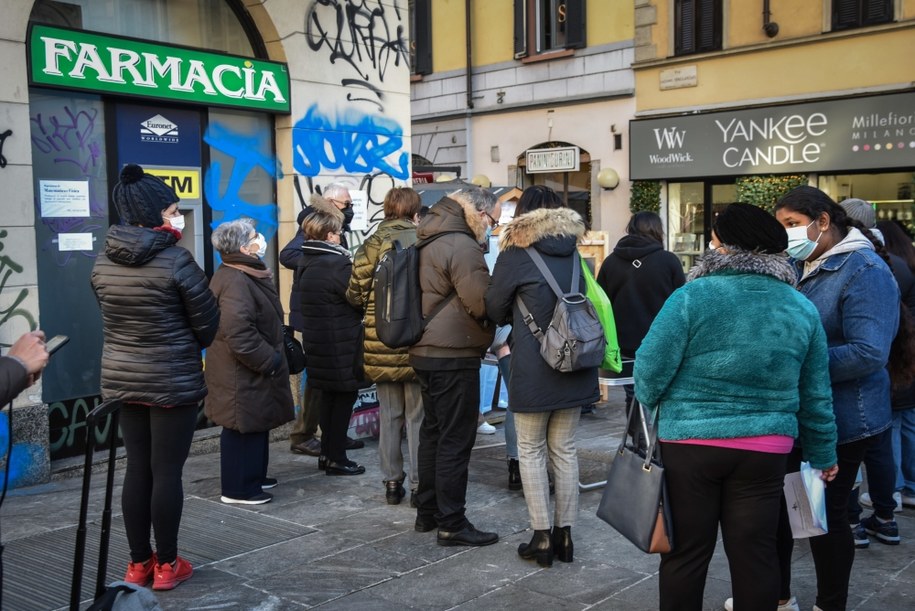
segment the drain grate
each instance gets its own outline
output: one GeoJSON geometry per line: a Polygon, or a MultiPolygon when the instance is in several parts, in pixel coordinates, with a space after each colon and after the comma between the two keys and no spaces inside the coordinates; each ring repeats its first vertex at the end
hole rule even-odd
{"type": "MultiPolygon", "coordinates": [[[[313,532],[310,528],[275,519],[270,516],[227,506],[197,497],[188,497],[184,504],[179,542],[180,554],[196,566],[213,562],[289,540],[313,532]]],[[[68,605],[77,527],[72,526],[9,542],[4,546],[3,608],[10,611],[31,611],[37,609],[57,609],[68,605]]],[[[120,579],[130,557],[122,518],[119,513],[112,520],[107,582],[120,579]]],[[[93,522],[88,525],[86,558],[82,590],[84,599],[91,598],[96,578],[100,524],[93,522]]]]}

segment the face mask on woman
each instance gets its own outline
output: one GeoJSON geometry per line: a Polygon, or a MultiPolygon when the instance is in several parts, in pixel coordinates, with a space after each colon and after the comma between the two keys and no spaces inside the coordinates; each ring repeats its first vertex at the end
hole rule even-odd
{"type": "Polygon", "coordinates": [[[788,255],[797,260],[805,261],[814,251],[821,236],[822,232],[818,235],[815,241],[809,239],[807,229],[816,222],[815,220],[806,226],[800,226],[787,228],[788,244],[786,251],[788,255]]]}
{"type": "Polygon", "coordinates": [[[185,228],[185,216],[180,214],[173,217],[169,217],[166,219],[172,228],[178,231],[183,231],[185,228]]]}
{"type": "Polygon", "coordinates": [[[266,253],[267,243],[265,237],[259,232],[251,243],[257,246],[257,251],[255,254],[260,257],[264,257],[266,253]]]}

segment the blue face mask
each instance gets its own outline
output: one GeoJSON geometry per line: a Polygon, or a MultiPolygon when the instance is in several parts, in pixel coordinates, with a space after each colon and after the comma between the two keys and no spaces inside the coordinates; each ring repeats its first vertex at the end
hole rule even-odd
{"type": "Polygon", "coordinates": [[[488,245],[493,232],[493,228],[490,226],[486,228],[485,234],[484,245],[488,245]]]}
{"type": "Polygon", "coordinates": [[[788,246],[786,250],[788,255],[797,260],[804,261],[813,253],[822,234],[822,232],[818,235],[816,241],[810,240],[807,231],[816,221],[815,220],[803,227],[799,226],[785,229],[788,236],[788,246]]]}

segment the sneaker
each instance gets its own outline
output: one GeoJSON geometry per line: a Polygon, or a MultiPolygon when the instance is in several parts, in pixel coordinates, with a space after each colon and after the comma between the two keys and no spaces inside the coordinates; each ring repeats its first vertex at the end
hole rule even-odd
{"type": "Polygon", "coordinates": [[[869,540],[864,525],[860,523],[856,524],[852,524],[851,528],[853,536],[855,549],[864,549],[869,547],[869,540]]]}
{"type": "Polygon", "coordinates": [[[878,519],[875,514],[871,514],[860,522],[868,535],[876,536],[878,541],[890,545],[898,545],[901,540],[899,535],[897,522],[894,520],[884,522],[878,519]]]}
{"type": "Polygon", "coordinates": [[[173,589],[180,583],[189,579],[193,573],[193,569],[190,563],[181,557],[177,557],[173,563],[156,564],[152,589],[154,590],[169,590],[173,589]]]}
{"type": "Polygon", "coordinates": [[[268,503],[272,500],[273,495],[265,492],[244,499],[225,496],[220,497],[221,502],[227,504],[235,504],[258,505],[268,503]]]}
{"type": "Polygon", "coordinates": [[[477,433],[479,434],[490,435],[495,434],[497,428],[485,421],[484,421],[478,426],[477,433]]]}
{"type": "MultiPolygon", "coordinates": [[[[776,611],[801,611],[797,603],[796,598],[792,596],[787,603],[778,605],[776,608],[776,611]]],[[[728,611],[733,611],[733,598],[727,598],[724,604],[724,608],[728,611]]]]}
{"type": "Polygon", "coordinates": [[[262,490],[265,490],[275,488],[278,484],[278,480],[274,478],[265,477],[261,485],[262,490]]]}
{"type": "MultiPolygon", "coordinates": [[[[859,495],[859,503],[870,508],[873,508],[873,502],[868,492],[866,492],[859,495]]],[[[903,510],[903,500],[900,492],[896,492],[892,494],[896,504],[894,512],[899,512],[903,510]]],[[[915,499],[910,498],[911,503],[915,503],[915,499]]]]}
{"type": "Polygon", "coordinates": [[[152,557],[145,562],[139,563],[129,562],[124,580],[125,582],[144,587],[153,579],[154,570],[157,563],[155,552],[152,557]]]}

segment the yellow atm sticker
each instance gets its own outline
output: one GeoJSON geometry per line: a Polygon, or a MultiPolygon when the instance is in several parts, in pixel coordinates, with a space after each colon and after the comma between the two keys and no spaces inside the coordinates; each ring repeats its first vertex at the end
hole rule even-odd
{"type": "Polygon", "coordinates": [[[167,184],[174,189],[181,200],[193,200],[200,199],[200,172],[197,170],[184,170],[160,168],[152,168],[146,167],[145,171],[160,178],[167,184]]]}

